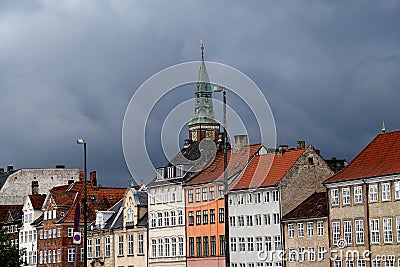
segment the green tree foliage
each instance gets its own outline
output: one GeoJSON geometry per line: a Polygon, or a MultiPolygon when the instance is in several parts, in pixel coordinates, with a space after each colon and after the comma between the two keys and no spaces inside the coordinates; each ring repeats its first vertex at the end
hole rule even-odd
{"type": "Polygon", "coordinates": [[[18,246],[11,245],[11,243],[9,240],[12,235],[12,234],[8,233],[6,228],[2,229],[0,229],[0,266],[5,267],[19,267],[21,264],[20,256],[18,246]]]}

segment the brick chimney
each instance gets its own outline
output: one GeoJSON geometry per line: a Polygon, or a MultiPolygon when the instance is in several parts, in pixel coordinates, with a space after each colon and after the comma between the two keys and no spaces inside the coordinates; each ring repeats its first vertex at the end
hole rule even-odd
{"type": "Polygon", "coordinates": [[[7,168],[7,172],[9,172],[13,171],[13,165],[8,165],[7,168]]]}
{"type": "Polygon", "coordinates": [[[32,181],[32,195],[36,195],[39,194],[39,185],[38,181],[32,181]]]}
{"type": "Polygon", "coordinates": [[[233,153],[236,153],[241,151],[244,147],[249,145],[248,136],[246,135],[235,135],[234,138],[233,153]]]}
{"type": "Polygon", "coordinates": [[[3,173],[4,173],[4,168],[0,168],[0,174],[3,173]]]}
{"type": "Polygon", "coordinates": [[[80,171],[79,176],[79,181],[83,181],[84,179],[84,171],[80,171]]]}
{"type": "Polygon", "coordinates": [[[97,186],[97,182],[96,171],[91,171],[90,174],[90,180],[92,187],[96,187],[97,186]]]}
{"type": "Polygon", "coordinates": [[[297,141],[297,149],[305,149],[305,141],[301,140],[297,141]]]}

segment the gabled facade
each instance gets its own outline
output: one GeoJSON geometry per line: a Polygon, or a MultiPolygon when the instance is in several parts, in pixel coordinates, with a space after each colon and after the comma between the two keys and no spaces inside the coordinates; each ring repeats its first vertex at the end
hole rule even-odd
{"type": "Polygon", "coordinates": [[[2,228],[6,228],[8,233],[12,234],[10,238],[10,244],[18,247],[19,235],[19,229],[21,225],[22,221],[22,210],[23,206],[21,205],[0,205],[0,227],[2,228]]]}
{"type": "Polygon", "coordinates": [[[330,267],[330,261],[328,252],[329,247],[327,193],[325,192],[316,192],[283,217],[282,221],[284,229],[285,247],[286,256],[285,261],[287,267],[301,266],[330,267]]]}
{"type": "Polygon", "coordinates": [[[323,191],[322,181],[334,173],[316,150],[310,144],[307,148],[301,147],[289,150],[285,147],[281,147],[278,151],[260,154],[253,157],[241,174],[233,184],[229,193],[230,253],[231,266],[237,267],[244,266],[284,266],[284,234],[281,222],[282,217],[316,191],[323,191]]]}
{"type": "Polygon", "coordinates": [[[37,266],[37,229],[32,223],[40,217],[43,213],[41,209],[46,196],[47,195],[33,194],[34,195],[29,195],[25,198],[25,202],[23,208],[22,224],[19,233],[19,248],[21,252],[23,262],[25,266],[37,266]]]}
{"type": "MultiPolygon", "coordinates": [[[[184,185],[186,208],[186,229],[187,267],[202,266],[225,266],[225,216],[224,185],[223,180],[224,176],[223,165],[223,152],[219,149],[212,163],[193,178],[187,181],[184,185]]],[[[252,157],[258,154],[266,153],[266,149],[260,144],[254,145],[242,144],[241,148],[234,145],[234,149],[228,149],[228,177],[229,181],[235,180],[245,167],[252,157]]]]}
{"type": "Polygon", "coordinates": [[[398,158],[400,147],[400,131],[382,133],[375,137],[353,160],[348,166],[328,179],[324,183],[328,190],[329,204],[330,246],[336,250],[341,252],[343,256],[332,261],[332,266],[338,267],[343,266],[396,266],[400,264],[398,257],[389,257],[397,254],[400,250],[400,166],[398,158]],[[382,259],[382,255],[387,256],[382,259]]]}
{"type": "MultiPolygon", "coordinates": [[[[51,190],[47,195],[42,208],[43,214],[43,220],[38,228],[38,266],[57,266],[61,267],[74,265],[75,257],[75,246],[72,242],[74,229],[74,219],[76,208],[79,203],[82,207],[83,189],[83,182],[76,182],[69,185],[56,187],[51,190]]],[[[125,188],[113,188],[97,187],[96,182],[96,173],[91,171],[90,176],[91,180],[87,182],[87,192],[88,198],[87,202],[88,208],[88,221],[95,220],[95,210],[107,210],[120,200],[124,194],[125,188]]],[[[77,257],[77,266],[83,266],[83,244],[78,246],[77,257]]],[[[83,230],[83,216],[81,213],[80,220],[80,226],[82,232],[83,230]]],[[[80,212],[83,213],[83,207],[80,212]]]]}

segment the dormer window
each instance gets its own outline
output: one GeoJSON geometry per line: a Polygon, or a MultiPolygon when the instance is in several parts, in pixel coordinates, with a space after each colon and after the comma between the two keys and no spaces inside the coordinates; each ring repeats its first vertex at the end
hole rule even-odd
{"type": "Polygon", "coordinates": [[[173,166],[169,166],[171,167],[167,167],[168,174],[168,178],[174,178],[175,176],[175,167],[173,166]]]}
{"type": "Polygon", "coordinates": [[[104,226],[104,218],[102,213],[101,212],[97,212],[96,215],[96,224],[95,222],[96,226],[97,226],[101,228],[105,227],[104,226]]]}
{"type": "Polygon", "coordinates": [[[158,168],[157,171],[157,179],[164,179],[165,177],[165,168],[161,167],[162,168],[158,168]]]}
{"type": "Polygon", "coordinates": [[[178,177],[182,177],[184,176],[184,172],[183,165],[177,165],[176,168],[176,176],[178,177]]]}

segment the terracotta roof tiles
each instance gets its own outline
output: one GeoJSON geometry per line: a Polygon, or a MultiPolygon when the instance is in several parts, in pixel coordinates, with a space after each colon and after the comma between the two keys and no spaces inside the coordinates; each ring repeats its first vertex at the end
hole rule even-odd
{"type": "Polygon", "coordinates": [[[44,200],[45,202],[46,195],[44,194],[40,194],[36,195],[29,195],[30,200],[35,211],[36,210],[41,210],[44,200]]]}
{"type": "Polygon", "coordinates": [[[352,161],[351,163],[342,170],[324,181],[324,183],[331,183],[366,178],[400,173],[400,131],[393,131],[395,132],[382,133],[375,137],[352,161]]]}

